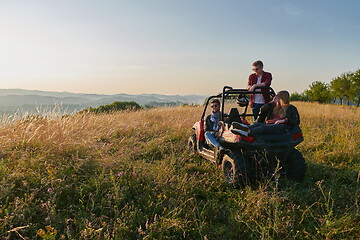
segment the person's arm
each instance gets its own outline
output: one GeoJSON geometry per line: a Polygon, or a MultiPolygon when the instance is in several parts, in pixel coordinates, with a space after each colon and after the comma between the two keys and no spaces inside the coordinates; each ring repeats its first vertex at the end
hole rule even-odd
{"type": "Polygon", "coordinates": [[[253,91],[256,89],[254,88],[260,87],[269,86],[271,85],[272,77],[271,73],[265,72],[264,73],[262,77],[262,82],[258,84],[253,84],[252,86],[249,82],[247,90],[248,89],[249,91],[253,91]]]}
{"type": "Polygon", "coordinates": [[[290,105],[287,110],[286,114],[285,119],[279,120],[274,123],[277,124],[285,124],[289,126],[293,126],[301,124],[300,123],[300,117],[298,111],[296,107],[292,105],[290,105]]]}
{"type": "Polygon", "coordinates": [[[248,90],[251,88],[252,84],[250,83],[252,83],[251,79],[251,75],[249,75],[248,80],[248,84],[246,88],[248,90]]]}
{"type": "Polygon", "coordinates": [[[287,119],[286,124],[292,126],[299,125],[300,123],[300,118],[297,108],[295,106],[291,105],[291,109],[289,111],[289,117],[287,117],[287,119]]]}
{"type": "Polygon", "coordinates": [[[249,91],[254,91],[256,87],[261,87],[266,86],[265,82],[261,83],[252,85],[249,89],[249,91]]]}
{"type": "Polygon", "coordinates": [[[247,90],[251,91],[255,91],[254,90],[253,86],[256,85],[257,79],[256,75],[254,74],[250,74],[252,75],[249,75],[248,81],[247,90]]]}
{"type": "Polygon", "coordinates": [[[204,126],[204,130],[205,132],[210,131],[212,131],[212,128],[210,119],[210,115],[208,115],[205,120],[204,126]]]}
{"type": "Polygon", "coordinates": [[[275,105],[274,103],[268,103],[266,104],[260,108],[260,112],[258,117],[257,122],[264,123],[265,123],[266,117],[270,114],[268,113],[272,112],[275,105]]]}
{"type": "Polygon", "coordinates": [[[268,88],[271,84],[272,80],[272,74],[268,72],[267,71],[265,75],[264,73],[263,79],[264,78],[263,80],[265,81],[261,82],[265,85],[263,86],[268,86],[268,88]]]}

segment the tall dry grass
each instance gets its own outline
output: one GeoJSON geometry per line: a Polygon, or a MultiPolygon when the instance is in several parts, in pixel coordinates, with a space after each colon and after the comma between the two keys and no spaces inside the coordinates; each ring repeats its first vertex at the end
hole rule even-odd
{"type": "Polygon", "coordinates": [[[20,120],[1,124],[0,133],[0,239],[30,238],[49,239],[254,239],[357,239],[360,233],[359,190],[359,109],[355,108],[309,103],[295,103],[300,112],[305,141],[297,147],[305,154],[309,168],[304,183],[296,184],[285,179],[264,182],[256,189],[230,189],[224,184],[221,171],[214,165],[185,151],[187,137],[192,134],[191,125],[200,118],[202,107],[180,107],[118,112],[107,114],[90,114],[48,117],[27,117],[20,120]]]}
{"type": "Polygon", "coordinates": [[[189,108],[181,107],[176,108],[161,108],[138,111],[131,111],[115,112],[111,114],[78,114],[54,118],[48,117],[29,117],[7,124],[0,129],[2,146],[6,146],[11,145],[15,141],[24,143],[37,142],[39,141],[46,144],[58,146],[73,144],[84,146],[94,145],[102,137],[110,137],[115,133],[127,135],[134,133],[141,135],[141,132],[153,132],[155,136],[161,133],[165,133],[170,130],[179,131],[189,130],[189,123],[194,121],[199,118],[199,108],[193,107],[189,108]]]}
{"type": "Polygon", "coordinates": [[[330,165],[333,167],[351,166],[355,168],[359,166],[360,156],[360,112],[358,107],[350,106],[344,106],[324,104],[298,102],[300,103],[295,103],[301,115],[301,124],[302,128],[305,133],[305,140],[300,148],[308,157],[312,157],[314,162],[319,162],[330,165]]]}

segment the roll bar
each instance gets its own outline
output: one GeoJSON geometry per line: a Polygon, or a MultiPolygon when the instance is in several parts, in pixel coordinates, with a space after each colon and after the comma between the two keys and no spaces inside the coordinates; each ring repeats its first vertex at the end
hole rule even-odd
{"type": "MultiPolygon", "coordinates": [[[[206,112],[207,107],[211,99],[216,98],[221,98],[221,119],[224,120],[224,105],[226,97],[233,94],[268,94],[271,96],[269,97],[274,97],[276,94],[274,90],[270,87],[266,86],[260,87],[256,87],[255,90],[258,89],[267,89],[269,90],[264,92],[262,91],[250,91],[246,89],[235,89],[230,86],[224,86],[221,94],[211,96],[207,99],[203,113],[201,119],[204,119],[206,112]]],[[[254,116],[254,114],[243,114],[243,116],[254,116]]]]}

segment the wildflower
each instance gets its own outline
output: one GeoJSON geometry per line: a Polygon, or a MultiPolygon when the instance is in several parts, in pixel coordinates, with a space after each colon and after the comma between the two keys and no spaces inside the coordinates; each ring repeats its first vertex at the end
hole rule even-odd
{"type": "Polygon", "coordinates": [[[325,180],[320,180],[322,181],[318,181],[315,183],[317,186],[321,186],[324,181],[325,180]]]}
{"type": "Polygon", "coordinates": [[[48,188],[47,191],[47,192],[52,193],[53,191],[53,189],[52,188],[48,188]]]}
{"type": "Polygon", "coordinates": [[[53,227],[49,225],[50,226],[45,226],[46,232],[50,235],[56,235],[57,234],[57,230],[53,227]]]}
{"type": "Polygon", "coordinates": [[[45,231],[43,229],[39,229],[37,232],[37,235],[41,237],[45,236],[45,231]]]}
{"type": "Polygon", "coordinates": [[[132,175],[135,176],[136,174],[135,170],[133,173],[132,171],[132,175]]]}
{"type": "Polygon", "coordinates": [[[122,171],[117,174],[119,176],[120,176],[124,175],[124,171],[122,171]]]}

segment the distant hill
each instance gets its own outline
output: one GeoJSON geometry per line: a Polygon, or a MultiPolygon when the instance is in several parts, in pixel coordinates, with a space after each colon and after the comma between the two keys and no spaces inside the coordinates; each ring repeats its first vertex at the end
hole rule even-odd
{"type": "Polygon", "coordinates": [[[64,92],[57,92],[33,90],[15,89],[0,89],[0,113],[11,114],[16,112],[20,113],[29,112],[38,112],[39,110],[46,112],[60,106],[61,110],[65,113],[69,113],[89,107],[97,107],[101,105],[108,104],[118,101],[134,101],[141,105],[148,105],[152,106],[157,105],[165,105],[168,103],[171,105],[178,104],[176,105],[185,104],[202,104],[207,96],[197,95],[172,95],[150,94],[125,94],[125,93],[109,95],[103,94],[88,94],[64,92]]]}

